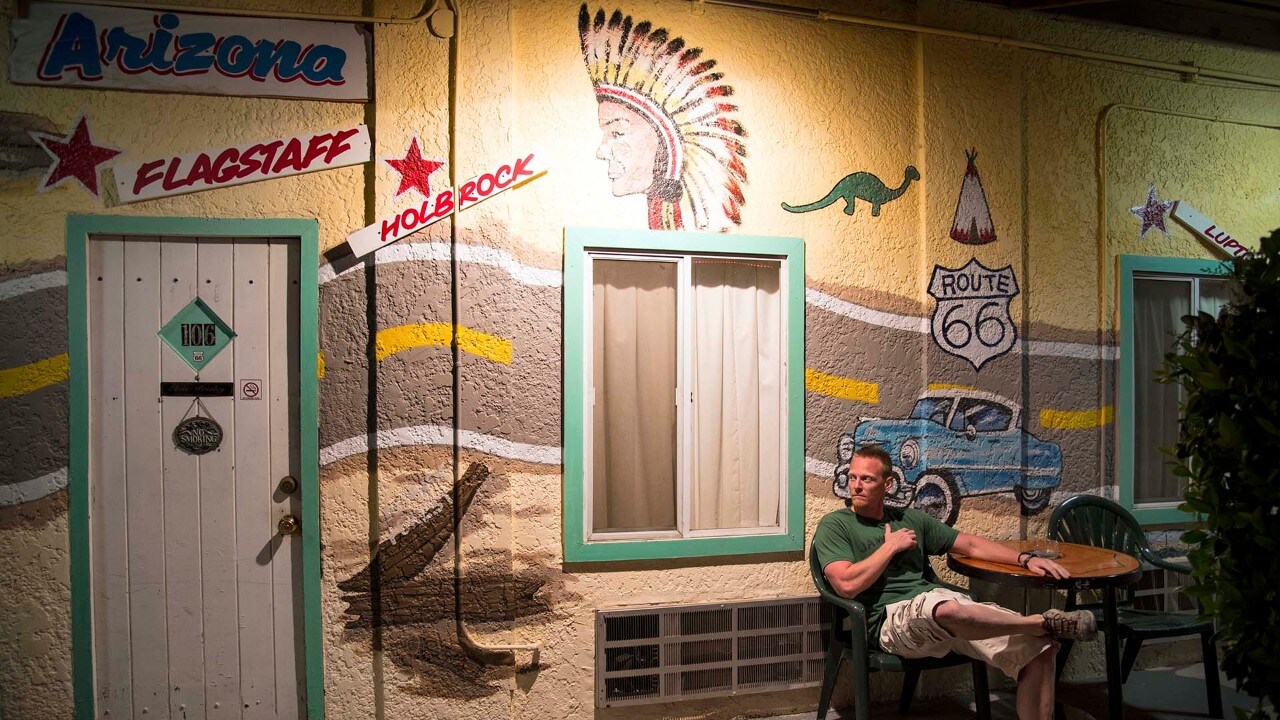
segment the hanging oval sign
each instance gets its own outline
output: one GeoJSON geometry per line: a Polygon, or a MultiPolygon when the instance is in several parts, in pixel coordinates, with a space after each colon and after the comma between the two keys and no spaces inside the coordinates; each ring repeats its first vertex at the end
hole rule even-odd
{"type": "Polygon", "coordinates": [[[223,437],[223,431],[219,424],[211,418],[203,416],[194,416],[182,420],[175,428],[172,434],[172,438],[176,447],[191,455],[202,455],[217,449],[221,444],[223,437]]]}

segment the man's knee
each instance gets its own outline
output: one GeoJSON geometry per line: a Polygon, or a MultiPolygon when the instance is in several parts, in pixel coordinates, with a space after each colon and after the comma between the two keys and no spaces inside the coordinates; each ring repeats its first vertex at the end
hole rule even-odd
{"type": "Polygon", "coordinates": [[[966,616],[964,608],[960,602],[953,600],[947,600],[936,605],[933,609],[933,618],[936,623],[945,627],[950,622],[963,620],[966,616]]]}

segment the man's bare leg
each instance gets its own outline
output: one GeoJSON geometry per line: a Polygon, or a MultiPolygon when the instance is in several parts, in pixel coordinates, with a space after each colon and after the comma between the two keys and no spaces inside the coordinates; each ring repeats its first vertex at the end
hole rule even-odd
{"type": "Polygon", "coordinates": [[[1055,685],[1055,671],[1057,643],[1053,643],[1032,661],[1023,668],[1018,677],[1016,703],[1017,713],[1019,720],[1049,720],[1054,715],[1055,685]]]}
{"type": "Polygon", "coordinates": [[[977,640],[1010,635],[1019,635],[1042,636],[1046,634],[1042,615],[1022,616],[979,604],[964,604],[954,601],[946,601],[937,605],[934,610],[934,618],[937,623],[957,637],[968,640],[977,640]]]}

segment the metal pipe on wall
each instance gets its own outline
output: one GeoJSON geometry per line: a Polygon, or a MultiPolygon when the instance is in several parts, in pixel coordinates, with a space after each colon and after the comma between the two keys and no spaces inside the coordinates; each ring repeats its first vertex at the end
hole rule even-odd
{"type": "Polygon", "coordinates": [[[1107,62],[1170,72],[1195,80],[1204,77],[1280,89],[1280,79],[1245,74],[1188,64],[1172,63],[1024,40],[1009,37],[940,28],[930,26],[796,7],[758,0],[688,0],[695,5],[714,5],[781,15],[794,18],[873,27],[981,42],[1083,59],[1107,62]]]}

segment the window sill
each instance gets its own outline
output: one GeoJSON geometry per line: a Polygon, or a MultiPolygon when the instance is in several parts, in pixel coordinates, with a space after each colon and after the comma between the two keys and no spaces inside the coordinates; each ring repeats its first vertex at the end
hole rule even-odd
{"type": "Polygon", "coordinates": [[[788,534],[756,535],[747,536],[687,538],[664,540],[625,540],[585,543],[565,543],[565,563],[640,560],[673,559],[803,551],[803,539],[798,531],[788,534]]]}

